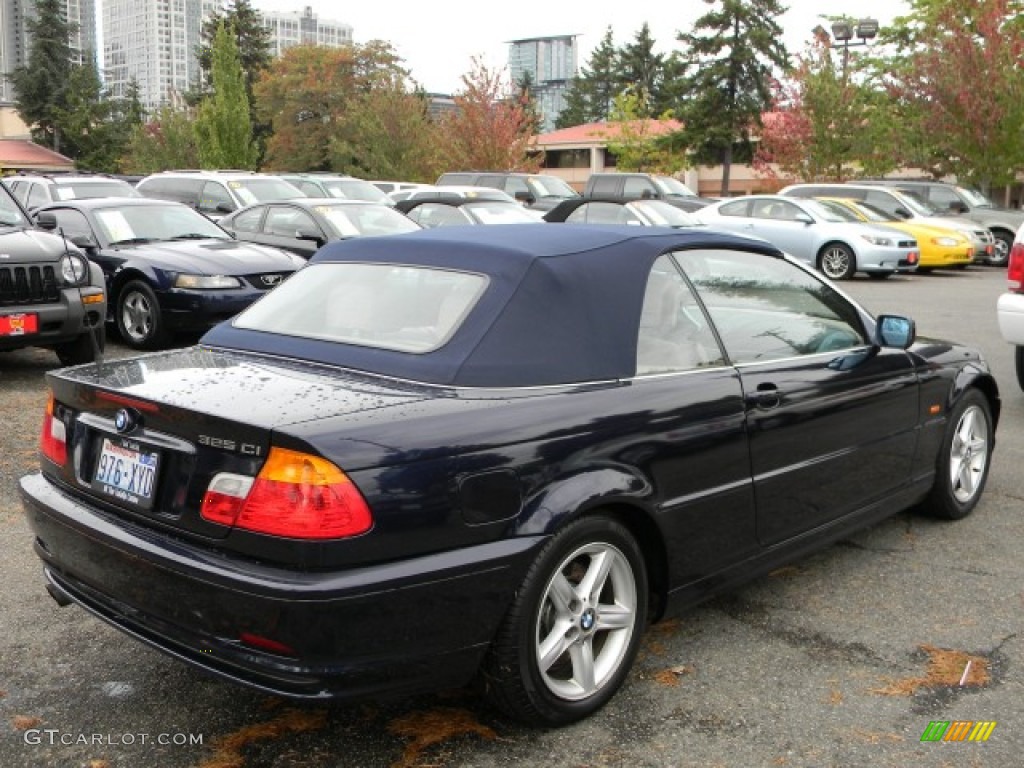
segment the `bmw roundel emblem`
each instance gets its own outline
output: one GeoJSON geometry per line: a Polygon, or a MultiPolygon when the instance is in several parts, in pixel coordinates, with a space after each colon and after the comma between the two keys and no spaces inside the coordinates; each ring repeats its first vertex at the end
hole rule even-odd
{"type": "Polygon", "coordinates": [[[133,412],[128,409],[123,408],[117,411],[114,421],[115,427],[118,433],[124,433],[129,432],[137,426],[137,417],[133,412]]]}

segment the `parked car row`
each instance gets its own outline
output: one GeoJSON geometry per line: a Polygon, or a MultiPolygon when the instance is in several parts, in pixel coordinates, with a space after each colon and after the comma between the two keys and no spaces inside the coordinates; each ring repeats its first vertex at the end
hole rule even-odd
{"type": "MultiPolygon", "coordinates": [[[[756,195],[717,201],[699,198],[677,180],[652,174],[592,174],[588,194],[580,195],[554,177],[536,173],[446,173],[433,185],[378,181],[396,190],[389,195],[371,182],[330,173],[266,174],[244,171],[181,170],[152,174],[131,185],[127,180],[95,174],[21,174],[4,180],[4,186],[33,212],[42,227],[59,233],[104,275],[104,310],[100,315],[131,346],[147,350],[165,345],[176,330],[203,330],[232,315],[293,272],[329,241],[410,232],[420,228],[535,222],[673,227],[707,226],[769,241],[834,279],[848,279],[858,272],[881,279],[896,273],[962,267],[997,255],[993,237],[982,225],[960,218],[928,216],[937,212],[901,184],[806,184],[789,186],[778,195],[756,195]]],[[[90,359],[103,344],[101,326],[87,347],[82,333],[73,353],[67,342],[55,344],[64,363],[90,359]]],[[[38,313],[27,313],[27,324],[38,323],[38,313]]]]}

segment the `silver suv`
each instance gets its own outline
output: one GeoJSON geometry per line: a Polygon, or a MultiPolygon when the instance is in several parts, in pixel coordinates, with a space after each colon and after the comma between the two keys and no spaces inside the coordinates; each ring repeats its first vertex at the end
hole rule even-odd
{"type": "Polygon", "coordinates": [[[244,171],[180,170],[157,173],[146,177],[139,182],[136,188],[143,196],[184,203],[215,220],[243,207],[260,202],[307,197],[301,190],[278,176],[244,171]]]}
{"type": "Polygon", "coordinates": [[[109,197],[139,197],[140,195],[131,184],[124,180],[100,174],[70,173],[66,174],[38,174],[21,173],[4,178],[3,182],[26,210],[31,211],[49,203],[75,199],[109,197]]]}
{"type": "Polygon", "coordinates": [[[1013,244],[1016,233],[1024,223],[1024,211],[999,206],[979,191],[950,183],[936,181],[887,179],[867,181],[862,183],[894,187],[922,198],[946,215],[966,218],[987,228],[994,237],[994,253],[988,263],[1001,266],[1007,264],[1009,252],[1013,244]]]}

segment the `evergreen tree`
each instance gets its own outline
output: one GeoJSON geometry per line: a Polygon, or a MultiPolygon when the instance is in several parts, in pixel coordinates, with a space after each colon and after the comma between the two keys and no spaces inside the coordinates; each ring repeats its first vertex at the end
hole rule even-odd
{"type": "Polygon", "coordinates": [[[65,113],[72,68],[72,52],[70,40],[77,27],[67,21],[64,2],[60,0],[35,0],[36,16],[25,20],[28,33],[30,52],[26,65],[15,69],[9,77],[15,93],[15,107],[22,120],[31,127],[33,139],[57,152],[62,152],[62,137],[58,114],[65,113]]]}
{"type": "Polygon", "coordinates": [[[201,42],[197,49],[202,81],[194,92],[187,95],[186,100],[189,104],[196,105],[208,95],[212,84],[213,44],[219,25],[223,23],[234,29],[241,67],[244,75],[246,95],[250,106],[250,121],[261,158],[272,131],[270,124],[258,120],[254,87],[262,74],[268,70],[272,61],[270,31],[264,26],[262,16],[252,6],[248,0],[234,0],[223,13],[214,13],[203,24],[201,31],[201,42]]]}
{"type": "Polygon", "coordinates": [[[687,90],[692,96],[678,115],[684,124],[685,143],[694,149],[700,161],[722,163],[723,169],[721,194],[728,195],[730,171],[736,145],[749,154],[751,132],[760,128],[762,113],[772,105],[773,66],[782,71],[788,70],[788,55],[782,41],[782,31],[776,20],[786,11],[778,0],[705,0],[716,7],[697,20],[692,33],[680,33],[678,39],[688,47],[683,56],[692,73],[687,79],[687,90]]]}
{"type": "Polygon", "coordinates": [[[621,89],[622,79],[619,73],[619,54],[614,45],[612,29],[608,27],[601,42],[591,55],[588,67],[581,68],[580,74],[575,78],[566,100],[566,106],[556,120],[556,127],[562,128],[589,123],[606,121],[612,113],[615,98],[621,89]]]}
{"type": "Polygon", "coordinates": [[[227,168],[250,169],[257,167],[258,153],[253,137],[249,103],[234,30],[222,23],[214,40],[212,67],[213,94],[200,105],[195,123],[196,140],[201,164],[203,168],[227,168]]]}
{"type": "Polygon", "coordinates": [[[638,96],[634,101],[634,107],[639,110],[635,117],[644,118],[655,116],[653,109],[660,100],[660,94],[665,62],[664,55],[654,53],[655,40],[651,37],[649,25],[645,22],[632,43],[625,45],[619,53],[617,70],[621,85],[621,91],[628,91],[638,96]]]}

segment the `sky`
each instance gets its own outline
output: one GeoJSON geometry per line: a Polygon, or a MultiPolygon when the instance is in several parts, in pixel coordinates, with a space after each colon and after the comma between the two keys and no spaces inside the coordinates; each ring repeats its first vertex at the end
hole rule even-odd
{"type": "MultiPolygon", "coordinates": [[[[586,66],[592,50],[599,44],[607,28],[611,25],[615,47],[631,42],[646,20],[661,53],[674,49],[677,31],[687,28],[711,7],[698,0],[517,0],[498,2],[483,0],[384,0],[343,3],[336,0],[249,0],[255,9],[297,13],[309,6],[318,18],[351,24],[356,44],[378,39],[390,41],[416,81],[429,92],[451,93],[461,88],[461,76],[470,71],[474,55],[492,69],[507,67],[509,40],[579,34],[579,66],[586,66]]],[[[789,9],[781,19],[785,44],[792,55],[802,52],[816,24],[830,25],[823,15],[873,17],[883,25],[909,10],[906,0],[781,0],[789,9]]]]}

